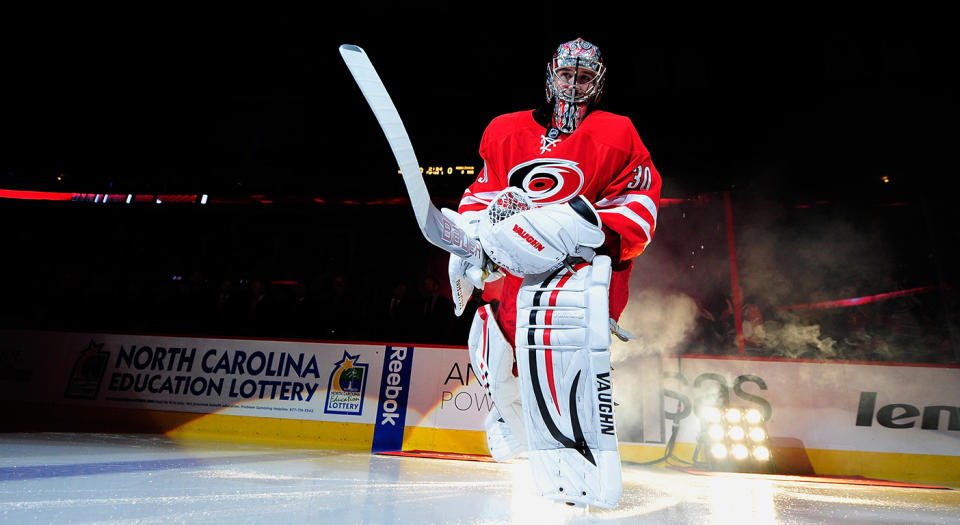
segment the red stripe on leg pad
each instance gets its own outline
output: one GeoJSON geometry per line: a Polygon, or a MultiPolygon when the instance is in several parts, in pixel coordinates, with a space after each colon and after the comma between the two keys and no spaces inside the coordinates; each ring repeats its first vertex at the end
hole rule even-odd
{"type": "Polygon", "coordinates": [[[559,416],[560,412],[554,379],[552,357],[552,351],[548,349],[549,350],[545,350],[545,363],[548,383],[550,388],[551,395],[555,404],[559,416]]]}
{"type": "MultiPolygon", "coordinates": [[[[545,362],[548,382],[550,390],[558,415],[560,414],[559,404],[557,396],[552,359],[552,350],[547,349],[545,352],[545,362]]],[[[558,282],[556,287],[561,289],[574,274],[568,271],[558,282]]],[[[549,306],[556,306],[559,290],[555,290],[551,292],[548,303],[549,306]]],[[[545,315],[545,324],[550,325],[552,324],[553,309],[547,309],[545,315]]],[[[543,333],[543,345],[550,345],[550,329],[545,329],[543,333]]],[[[576,266],[576,270],[585,266],[588,264],[584,263],[576,266]]]]}
{"type": "Polygon", "coordinates": [[[488,319],[486,305],[478,310],[480,316],[483,321],[482,350],[482,361],[486,363],[487,357],[487,350],[488,346],[487,341],[488,319]]]}

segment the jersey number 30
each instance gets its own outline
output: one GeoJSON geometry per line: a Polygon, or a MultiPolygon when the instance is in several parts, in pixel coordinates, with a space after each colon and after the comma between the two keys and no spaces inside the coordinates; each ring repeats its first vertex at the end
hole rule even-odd
{"type": "Polygon", "coordinates": [[[640,190],[649,190],[651,182],[651,173],[649,167],[639,166],[634,171],[634,179],[626,186],[630,189],[636,189],[639,187],[640,190]]]}

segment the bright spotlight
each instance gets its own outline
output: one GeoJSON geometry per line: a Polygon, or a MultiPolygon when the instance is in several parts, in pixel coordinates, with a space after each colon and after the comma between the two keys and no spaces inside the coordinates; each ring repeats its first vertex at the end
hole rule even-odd
{"type": "Polygon", "coordinates": [[[739,409],[731,408],[726,411],[725,415],[726,421],[732,424],[736,424],[741,421],[742,415],[739,409]]]}
{"type": "Polygon", "coordinates": [[[754,458],[759,461],[763,462],[767,461],[770,457],[770,453],[768,449],[764,446],[759,446],[753,449],[753,454],[754,458]]]}
{"type": "Polygon", "coordinates": [[[700,412],[701,421],[695,461],[703,454],[712,470],[731,472],[759,472],[772,473],[776,471],[769,443],[770,438],[762,411],[754,408],[723,405],[706,407],[700,412]]]}
{"type": "Polygon", "coordinates": [[[711,440],[718,441],[723,439],[724,433],[723,427],[719,425],[715,424],[710,426],[708,429],[708,435],[711,440]]]}
{"type": "Polygon", "coordinates": [[[755,442],[760,442],[766,440],[766,432],[762,428],[758,427],[754,427],[750,429],[749,435],[750,439],[755,442]]]}
{"type": "Polygon", "coordinates": [[[731,450],[731,454],[734,458],[738,460],[742,460],[746,458],[749,454],[747,447],[741,444],[734,446],[731,450]]]}
{"type": "Polygon", "coordinates": [[[759,410],[755,409],[749,409],[745,414],[745,418],[747,422],[751,425],[756,425],[762,421],[762,415],[759,410]]]}
{"type": "Polygon", "coordinates": [[[735,426],[730,428],[728,434],[731,439],[735,441],[742,441],[745,437],[745,432],[742,426],[735,426]]]}
{"type": "Polygon", "coordinates": [[[703,416],[706,421],[713,423],[720,423],[722,415],[720,409],[711,405],[703,410],[703,416]]]}
{"type": "Polygon", "coordinates": [[[727,448],[722,444],[718,443],[711,446],[711,454],[717,459],[722,459],[726,457],[727,453],[727,448]]]}

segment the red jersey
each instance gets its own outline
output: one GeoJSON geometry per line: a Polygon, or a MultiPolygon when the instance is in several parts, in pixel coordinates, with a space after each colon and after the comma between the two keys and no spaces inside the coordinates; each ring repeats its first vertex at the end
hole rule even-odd
{"type": "MultiPolygon", "coordinates": [[[[465,192],[459,206],[460,213],[485,209],[496,194],[508,185],[523,189],[536,205],[546,205],[566,202],[578,195],[583,195],[593,202],[600,216],[607,238],[600,252],[610,255],[614,262],[610,291],[610,315],[618,320],[629,298],[628,282],[633,258],[642,253],[654,234],[660,198],[661,179],[631,121],[625,117],[602,111],[592,111],[572,134],[563,134],[543,127],[533,118],[533,110],[497,116],[488,126],[483,135],[479,150],[485,164],[477,179],[465,192]]],[[[515,302],[521,279],[507,274],[501,293],[498,321],[509,341],[513,340],[515,328],[515,302]]]]}

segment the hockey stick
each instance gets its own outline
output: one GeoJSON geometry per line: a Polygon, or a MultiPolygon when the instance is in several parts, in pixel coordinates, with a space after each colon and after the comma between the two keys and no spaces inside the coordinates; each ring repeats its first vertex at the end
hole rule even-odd
{"type": "Polygon", "coordinates": [[[440,212],[432,203],[410,140],[394,104],[375,69],[364,50],[354,45],[345,44],[340,46],[339,50],[347,66],[377,119],[389,143],[400,169],[419,226],[425,238],[431,243],[466,260],[479,268],[484,268],[484,255],[479,243],[469,237],[454,223],[440,212]]]}

